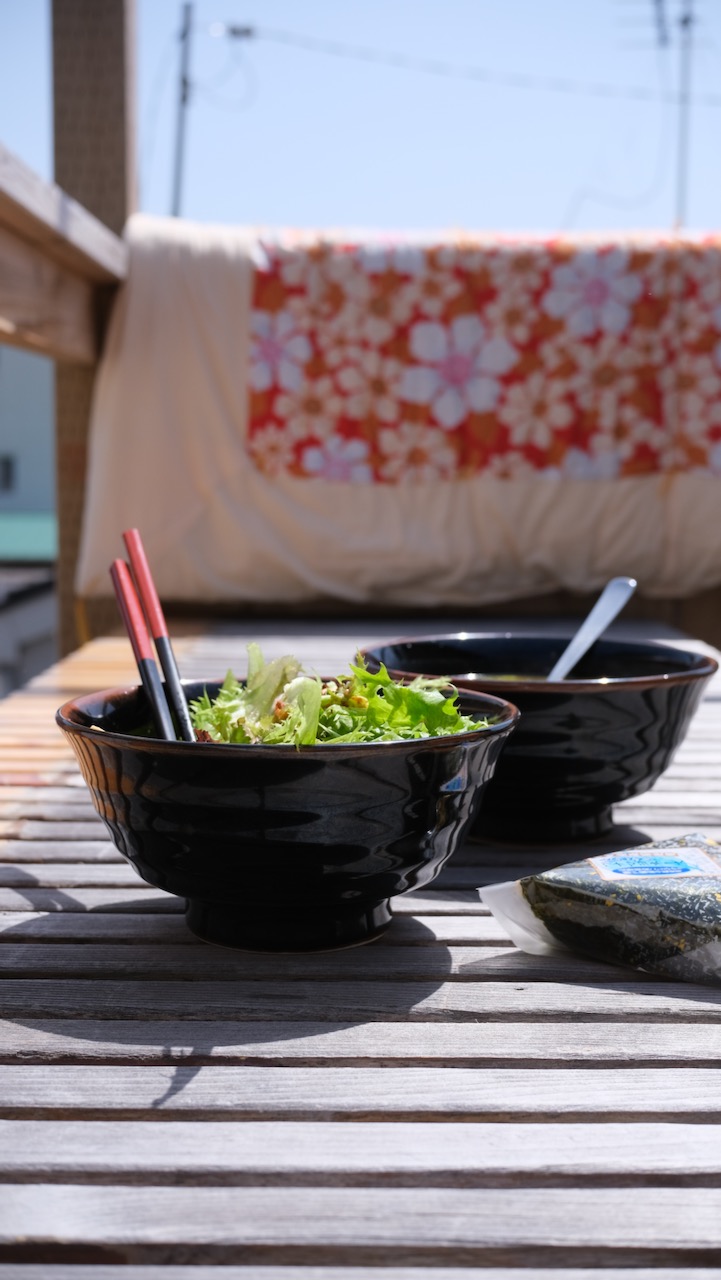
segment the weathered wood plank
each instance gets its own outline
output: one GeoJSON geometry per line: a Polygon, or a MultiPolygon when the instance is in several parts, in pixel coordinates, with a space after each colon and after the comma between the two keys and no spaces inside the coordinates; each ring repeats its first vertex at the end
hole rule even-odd
{"type": "Polygon", "coordinates": [[[717,823],[721,812],[721,800],[718,789],[704,789],[685,786],[666,789],[659,787],[628,800],[617,806],[616,813],[624,816],[631,813],[637,808],[646,808],[651,807],[655,810],[677,810],[687,808],[692,810],[697,809],[707,811],[716,816],[717,823]]]}
{"type": "MultiPolygon", "coordinates": [[[[100,919],[96,913],[72,911],[44,912],[19,911],[15,912],[0,912],[0,943],[30,942],[39,943],[82,942],[97,943],[99,939],[124,945],[178,943],[204,945],[188,930],[182,913],[134,914],[116,914],[105,911],[100,919]]],[[[465,936],[462,941],[473,941],[465,936]]]]}
{"type": "MultiPolygon", "coordinates": [[[[327,1266],[217,1266],[189,1265],[138,1266],[50,1264],[27,1264],[6,1266],[0,1263],[0,1280],[371,1280],[367,1267],[346,1266],[342,1264],[327,1266]]],[[[516,1267],[434,1267],[431,1272],[427,1267],[384,1266],[373,1271],[378,1280],[524,1280],[516,1267]]],[[[532,1280],[664,1280],[658,1269],[606,1267],[601,1271],[595,1268],[539,1267],[533,1266],[532,1280]]],[[[674,1267],[673,1280],[721,1280],[721,1269],[674,1267]]]]}
{"type": "MultiPolygon", "coordinates": [[[[20,1270],[16,1264],[6,1266],[0,1263],[0,1280],[370,1280],[367,1267],[346,1266],[342,1264],[329,1266],[217,1266],[189,1265],[138,1266],[50,1264],[23,1264],[20,1270]]],[[[384,1266],[373,1271],[379,1280],[522,1280],[516,1267],[434,1267],[432,1271],[427,1268],[384,1266]]],[[[532,1280],[664,1280],[657,1269],[608,1267],[603,1269],[533,1267],[532,1280]]],[[[721,1269],[674,1267],[673,1280],[721,1280],[721,1269]]]]}
{"type": "Polygon", "coordinates": [[[689,754],[694,752],[698,747],[702,749],[712,742],[716,741],[719,735],[717,719],[719,700],[715,699],[709,702],[694,719],[692,732],[678,750],[677,756],[684,760],[689,754]]]}
{"type": "Polygon", "coordinates": [[[63,739],[54,739],[50,741],[37,741],[31,742],[21,739],[14,744],[8,737],[0,743],[0,763],[4,764],[19,759],[28,764],[43,762],[52,763],[57,760],[67,761],[74,760],[74,754],[68,744],[63,739]]]}
{"type": "Polygon", "coordinates": [[[27,886],[62,888],[87,887],[135,887],[140,879],[129,863],[123,859],[110,864],[74,863],[69,865],[61,863],[29,863],[21,865],[0,864],[0,886],[5,887],[27,886]]]}
{"type": "MultiPolygon", "coordinates": [[[[640,844],[654,840],[663,840],[686,833],[701,832],[721,843],[721,826],[700,820],[700,815],[684,814],[679,819],[666,814],[662,819],[660,815],[656,814],[645,817],[634,815],[633,829],[637,832],[634,844],[640,844]]],[[[583,856],[587,856],[592,850],[589,846],[583,856]]]]}
{"type": "Polygon", "coordinates": [[[185,1119],[247,1120],[252,1119],[460,1120],[597,1122],[658,1121],[721,1123],[721,1068],[556,1069],[515,1067],[466,1068],[422,1067],[289,1067],[270,1071],[267,1066],[198,1066],[181,1062],[165,1066],[0,1065],[0,1116],[7,1119],[161,1119],[179,1111],[185,1119]]]}
{"type": "Polygon", "coordinates": [[[0,788],[7,784],[15,786],[20,785],[42,787],[46,785],[54,788],[61,784],[72,785],[75,779],[79,779],[78,787],[85,785],[72,762],[68,761],[57,762],[50,767],[40,766],[34,767],[20,759],[14,761],[8,760],[3,762],[0,768],[0,788]]]}
{"type": "MultiPolygon", "coordinates": [[[[547,869],[588,856],[588,850],[560,852],[557,846],[530,856],[525,862],[492,860],[486,855],[482,855],[472,862],[449,863],[432,883],[439,890],[470,890],[488,884],[516,880],[530,874],[536,874],[547,869]]],[[[656,824],[653,828],[644,823],[644,840],[664,838],[671,834],[679,834],[679,826],[661,831],[656,824]]],[[[689,831],[702,829],[707,835],[721,839],[721,829],[717,832],[706,823],[705,825],[685,823],[680,830],[689,831]]]]}
{"type": "MultiPolygon", "coordinates": [[[[86,868],[88,863],[101,862],[113,862],[126,871],[130,869],[130,865],[108,838],[106,829],[100,824],[59,824],[48,823],[49,827],[65,825],[69,827],[88,826],[87,838],[77,839],[68,832],[65,837],[57,837],[48,832],[48,839],[40,835],[34,839],[18,838],[7,838],[0,840],[0,875],[10,884],[13,871],[7,864],[23,864],[22,874],[32,874],[34,863],[43,869],[41,873],[47,881],[54,873],[56,864],[66,864],[58,867],[58,874],[63,880],[94,874],[86,868]]],[[[101,878],[110,873],[99,871],[101,878]]]]}
{"type": "Polygon", "coordinates": [[[11,228],[25,240],[38,245],[50,258],[64,263],[86,278],[100,282],[118,283],[127,273],[128,249],[124,242],[95,217],[53,183],[47,183],[4,147],[0,145],[0,224],[11,228]]]}
{"type": "MultiPolygon", "coordinates": [[[[99,817],[91,817],[85,814],[78,820],[64,818],[54,821],[49,813],[41,819],[0,820],[0,854],[4,859],[9,856],[8,845],[16,846],[26,843],[43,847],[60,842],[72,842],[74,845],[102,841],[108,842],[107,830],[99,817]]],[[[76,851],[82,860],[82,848],[76,851]]]]}
{"type": "Polygon", "coordinates": [[[62,732],[54,722],[58,704],[52,705],[54,699],[34,693],[29,684],[21,689],[7,695],[0,707],[0,747],[5,755],[16,745],[21,752],[37,750],[44,753],[60,750],[67,754],[67,747],[63,743],[62,732]]]}
{"type": "Polygon", "coordinates": [[[0,1060],[7,1063],[132,1064],[237,1065],[377,1066],[434,1065],[449,1067],[531,1066],[644,1067],[711,1067],[721,1061],[721,1025],[685,1024],[681,1035],[674,1023],[548,1022],[508,1023],[376,1022],[372,1023],[273,1021],[240,1022],[178,1021],[150,1022],[109,1020],[96,1023],[74,1019],[23,1019],[0,1023],[0,1060]]]}
{"type": "MultiPolygon", "coordinates": [[[[417,983],[451,981],[473,983],[491,978],[497,981],[592,982],[627,981],[633,970],[569,954],[545,957],[527,955],[506,942],[500,945],[470,946],[390,947],[380,940],[370,946],[330,952],[290,954],[236,951],[212,946],[198,947],[191,942],[128,945],[86,942],[79,945],[6,941],[0,949],[0,978],[66,978],[152,981],[260,981],[293,983],[299,981],[385,981],[417,983]]],[[[652,975],[643,976],[649,984],[660,981],[652,975]]]]}
{"type": "Polygon", "coordinates": [[[102,914],[118,911],[124,913],[134,912],[155,914],[168,912],[181,914],[184,910],[184,902],[179,898],[138,882],[138,886],[132,889],[74,889],[70,892],[64,889],[37,888],[29,877],[26,885],[15,888],[0,888],[0,910],[15,912],[25,911],[38,912],[85,912],[102,914]]]}
{"type": "Polygon", "coordinates": [[[98,341],[95,322],[93,287],[90,282],[48,258],[41,248],[28,242],[0,224],[0,341],[56,359],[91,365],[97,361],[98,341]]]}
{"type": "Polygon", "coordinates": [[[81,811],[77,817],[87,816],[93,812],[90,796],[84,784],[82,788],[72,785],[64,785],[53,788],[45,787],[39,792],[35,786],[18,786],[5,784],[0,789],[0,812],[5,813],[7,808],[11,809],[16,805],[19,816],[26,812],[41,815],[46,812],[51,817],[54,805],[78,807],[81,811]]]}
{"type": "Polygon", "coordinates": [[[645,828],[648,823],[655,826],[672,825],[677,832],[701,831],[718,840],[721,832],[721,815],[717,808],[688,805],[684,807],[678,805],[677,809],[656,807],[650,794],[645,799],[641,797],[633,806],[623,811],[623,820],[632,826],[645,828]]]}
{"type": "Polygon", "coordinates": [[[709,793],[713,784],[721,780],[721,760],[714,763],[709,762],[703,771],[692,766],[674,763],[664,775],[654,785],[653,792],[654,796],[677,791],[684,791],[690,793],[698,791],[709,793]]]}
{"type": "MultiPolygon", "coordinates": [[[[9,841],[5,842],[5,858],[0,861],[0,887],[7,888],[29,883],[38,888],[99,888],[135,886],[142,882],[126,859],[120,857],[110,841],[79,841],[77,845],[69,841],[61,849],[52,841],[9,841]],[[25,859],[34,854],[45,854],[47,861],[25,859]],[[64,860],[75,854],[73,861],[64,860]],[[59,853],[64,861],[49,859],[58,859],[59,853]]],[[[482,857],[470,862],[448,865],[434,882],[433,892],[448,890],[472,890],[489,879],[515,879],[529,870],[528,864],[485,863],[482,857]]],[[[553,850],[534,859],[534,866],[538,870],[558,864],[557,850],[553,850]]]]}
{"type": "MultiPolygon", "coordinates": [[[[99,841],[96,853],[108,853],[107,861],[82,861],[82,849],[92,847],[93,842],[79,842],[78,857],[74,862],[0,862],[0,888],[50,888],[62,890],[118,888],[136,889],[142,882],[130,864],[124,859],[112,858],[113,846],[99,841]]],[[[486,861],[486,854],[480,854],[474,862],[449,863],[424,893],[437,904],[440,900],[436,895],[446,892],[466,891],[470,893],[479,886],[504,880],[513,880],[529,873],[553,866],[578,856],[577,852],[559,855],[555,847],[544,854],[538,854],[526,863],[486,861]]],[[[66,855],[71,855],[72,849],[70,841],[65,847],[66,855]]],[[[8,909],[4,900],[0,898],[0,909],[8,909]]],[[[401,910],[404,899],[397,900],[401,910]]],[[[48,851],[51,855],[55,849],[51,846],[48,851]]],[[[35,841],[27,847],[34,848],[35,841]]]]}
{"type": "MultiPolygon", "coordinates": [[[[188,929],[182,917],[168,913],[153,917],[137,914],[118,915],[105,912],[101,921],[92,913],[67,912],[56,913],[0,912],[0,942],[29,941],[42,942],[110,942],[127,944],[180,942],[204,945],[188,929]]],[[[383,937],[383,945],[425,946],[435,943],[449,943],[479,945],[510,944],[505,932],[492,916],[421,916],[400,915],[395,918],[392,925],[383,937]]]]}
{"type": "Polygon", "coordinates": [[[717,762],[717,750],[718,736],[714,734],[706,738],[694,735],[689,745],[680,750],[676,759],[679,764],[687,766],[698,766],[704,768],[717,762]]]}
{"type": "Polygon", "coordinates": [[[33,798],[10,800],[3,798],[7,790],[24,790],[20,788],[0,788],[0,817],[3,833],[10,834],[5,828],[5,824],[15,825],[21,829],[25,821],[42,822],[48,821],[59,822],[73,822],[96,821],[89,800],[82,800],[79,794],[77,802],[42,802],[43,792],[34,791],[33,798]]]}
{"type": "MultiPolygon", "coordinates": [[[[138,880],[131,887],[112,889],[73,888],[69,889],[38,887],[29,876],[26,882],[16,888],[0,888],[0,911],[85,912],[101,913],[112,912],[184,912],[184,902],[179,898],[162,892],[138,880]]],[[[470,890],[463,890],[439,892],[430,888],[392,900],[393,914],[455,914],[488,915],[487,908],[483,907],[477,894],[470,890]]]]}
{"type": "MultiPolygon", "coordinates": [[[[617,820],[611,831],[591,842],[545,843],[541,840],[533,846],[492,839],[484,838],[482,818],[464,843],[457,849],[448,865],[450,869],[460,866],[483,862],[505,867],[508,871],[519,865],[542,869],[547,866],[571,862],[588,856],[614,852],[630,846],[635,846],[652,837],[646,834],[650,826],[654,829],[665,829],[672,825],[678,835],[682,828],[670,810],[657,812],[649,825],[637,823],[635,814],[627,814],[622,806],[617,806],[615,811],[617,820]]],[[[689,831],[697,829],[692,824],[682,829],[689,831]]]]}
{"type": "Polygon", "coordinates": [[[11,863],[16,866],[23,866],[34,863],[85,865],[89,863],[123,864],[125,860],[112,844],[97,838],[97,830],[94,839],[86,839],[80,846],[72,839],[65,840],[61,839],[49,841],[18,839],[0,843],[0,865],[11,863]]]}
{"type": "MultiPolygon", "coordinates": [[[[105,863],[75,862],[71,864],[34,862],[19,864],[0,863],[0,887],[30,886],[69,889],[81,888],[136,887],[140,879],[130,864],[124,860],[105,863]]],[[[528,866],[497,864],[475,864],[447,866],[434,882],[439,890],[474,889],[481,884],[504,879],[516,879],[528,870],[528,866]]],[[[542,865],[558,865],[557,854],[553,851],[544,864],[535,864],[539,870],[542,865]]]]}
{"type": "Polygon", "coordinates": [[[436,1123],[374,1122],[350,1127],[344,1122],[165,1122],[161,1142],[154,1122],[0,1121],[0,1182],[64,1182],[116,1185],[439,1186],[450,1187],[567,1186],[721,1186],[721,1126],[716,1124],[527,1124],[445,1123],[441,1134],[436,1123]]]}
{"type": "Polygon", "coordinates": [[[564,1021],[570,1018],[606,1021],[675,1019],[676,1023],[721,1022],[721,990],[709,987],[642,981],[574,982],[571,969],[568,983],[487,981],[470,983],[431,980],[415,982],[370,981],[194,981],[112,981],[101,979],[6,979],[0,988],[0,1017],[15,1018],[31,1012],[36,1019],[53,1017],[245,1020],[291,1019],[319,1021],[376,1020],[470,1021],[495,1020],[537,1021],[541,1017],[564,1021]]]}
{"type": "MultiPolygon", "coordinates": [[[[95,864],[78,862],[72,864],[50,863],[27,863],[22,865],[0,864],[0,887],[14,887],[20,885],[60,888],[79,888],[136,887],[141,879],[125,858],[111,864],[95,864]]],[[[476,888],[478,867],[459,866],[440,877],[435,882],[440,889],[476,888]]],[[[510,867],[505,869],[510,877],[518,868],[510,867]]],[[[114,847],[107,841],[108,851],[114,847]]]]}
{"type": "Polygon", "coordinates": [[[630,1265],[707,1265],[721,1263],[721,1190],[692,1188],[525,1189],[521,1213],[516,1190],[436,1188],[154,1188],[152,1196],[143,1188],[6,1185],[0,1205],[0,1257],[32,1261],[40,1245],[53,1251],[52,1260],[147,1262],[268,1262],[343,1263],[350,1258],[367,1266],[401,1263],[431,1266],[437,1264],[598,1265],[603,1262],[630,1265]]]}

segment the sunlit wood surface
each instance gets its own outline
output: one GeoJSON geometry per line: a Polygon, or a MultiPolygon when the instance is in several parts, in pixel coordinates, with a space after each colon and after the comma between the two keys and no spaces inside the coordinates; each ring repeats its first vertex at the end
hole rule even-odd
{"type": "MultiPolygon", "coordinates": [[[[513,1280],[709,1279],[721,1273],[721,987],[681,985],[573,957],[533,958],[516,952],[477,898],[475,886],[584,853],[468,844],[432,886],[396,902],[397,918],[385,939],[360,949],[292,957],[233,952],[199,943],[185,928],[181,902],[139,881],[108,840],[53,717],[58,705],[72,694],[136,681],[129,645],[121,638],[94,641],[0,704],[0,1211],[0,1280],[362,1280],[513,1280]]],[[[616,816],[634,842],[698,829],[721,839],[721,682],[714,683],[672,767],[652,792],[620,807],[616,816]]],[[[267,656],[290,650],[326,674],[344,667],[357,644],[398,629],[345,624],[266,628],[259,637],[267,656]]],[[[180,637],[176,647],[185,676],[211,678],[244,666],[245,637],[263,629],[256,625],[180,637]]],[[[621,829],[607,847],[626,843],[621,829]]]]}

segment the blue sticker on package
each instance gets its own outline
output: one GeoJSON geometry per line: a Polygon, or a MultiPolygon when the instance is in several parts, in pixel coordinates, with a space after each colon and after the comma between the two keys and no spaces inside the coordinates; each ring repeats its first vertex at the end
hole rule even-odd
{"type": "Polygon", "coordinates": [[[670,839],[584,859],[506,883],[492,885],[479,890],[480,896],[520,949],[542,956],[565,948],[612,963],[687,981],[721,984],[721,846],[713,839],[695,832],[670,839]]]}
{"type": "Polygon", "coordinates": [[[643,876],[677,876],[684,875],[721,876],[721,864],[702,850],[680,845],[662,850],[653,851],[643,847],[597,857],[592,857],[587,860],[605,880],[643,876]]]}

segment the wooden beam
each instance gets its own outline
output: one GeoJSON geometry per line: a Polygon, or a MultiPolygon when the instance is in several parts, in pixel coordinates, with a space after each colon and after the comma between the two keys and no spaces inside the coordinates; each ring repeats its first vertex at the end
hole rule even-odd
{"type": "Polygon", "coordinates": [[[0,227],[15,234],[21,242],[34,244],[49,261],[61,264],[83,278],[104,283],[118,283],[127,273],[128,250],[124,241],[55,184],[46,182],[0,144],[0,227]]]}
{"type": "Polygon", "coordinates": [[[22,240],[0,225],[0,341],[59,360],[92,365],[97,358],[97,345],[93,285],[47,257],[39,246],[22,240]]]}
{"type": "Polygon", "coordinates": [[[135,47],[135,0],[53,0],[52,13],[54,112],[54,156],[55,178],[62,188],[113,232],[121,233],[128,214],[136,205],[134,85],[135,47]]]}
{"type": "MultiPolygon", "coordinates": [[[[134,61],[135,57],[134,0],[52,0],[55,178],[62,189],[104,225],[108,236],[119,235],[135,203],[134,61]]],[[[88,430],[94,371],[78,366],[60,365],[56,377],[56,441],[57,445],[59,550],[58,577],[61,651],[75,647],[80,639],[77,623],[74,585],[85,485],[88,430]]]]}
{"type": "Polygon", "coordinates": [[[0,144],[0,341],[68,363],[94,365],[98,356],[98,320],[107,292],[117,286],[127,273],[128,251],[124,241],[56,185],[43,180],[0,144]]]}

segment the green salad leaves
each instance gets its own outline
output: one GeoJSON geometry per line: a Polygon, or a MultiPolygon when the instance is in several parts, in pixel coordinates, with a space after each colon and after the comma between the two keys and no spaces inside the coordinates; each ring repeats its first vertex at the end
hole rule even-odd
{"type": "Polygon", "coordinates": [[[230,671],[214,701],[206,692],[191,704],[191,717],[198,736],[207,741],[244,744],[255,743],[295,745],[359,743],[413,739],[453,734],[483,727],[488,721],[476,720],[459,712],[456,694],[445,679],[419,677],[405,685],[393,681],[383,665],[377,673],[370,672],[360,661],[350,665],[350,673],[328,681],[302,673],[299,661],[288,655],[266,663],[257,644],[248,644],[248,679],[242,684],[230,671]]]}

